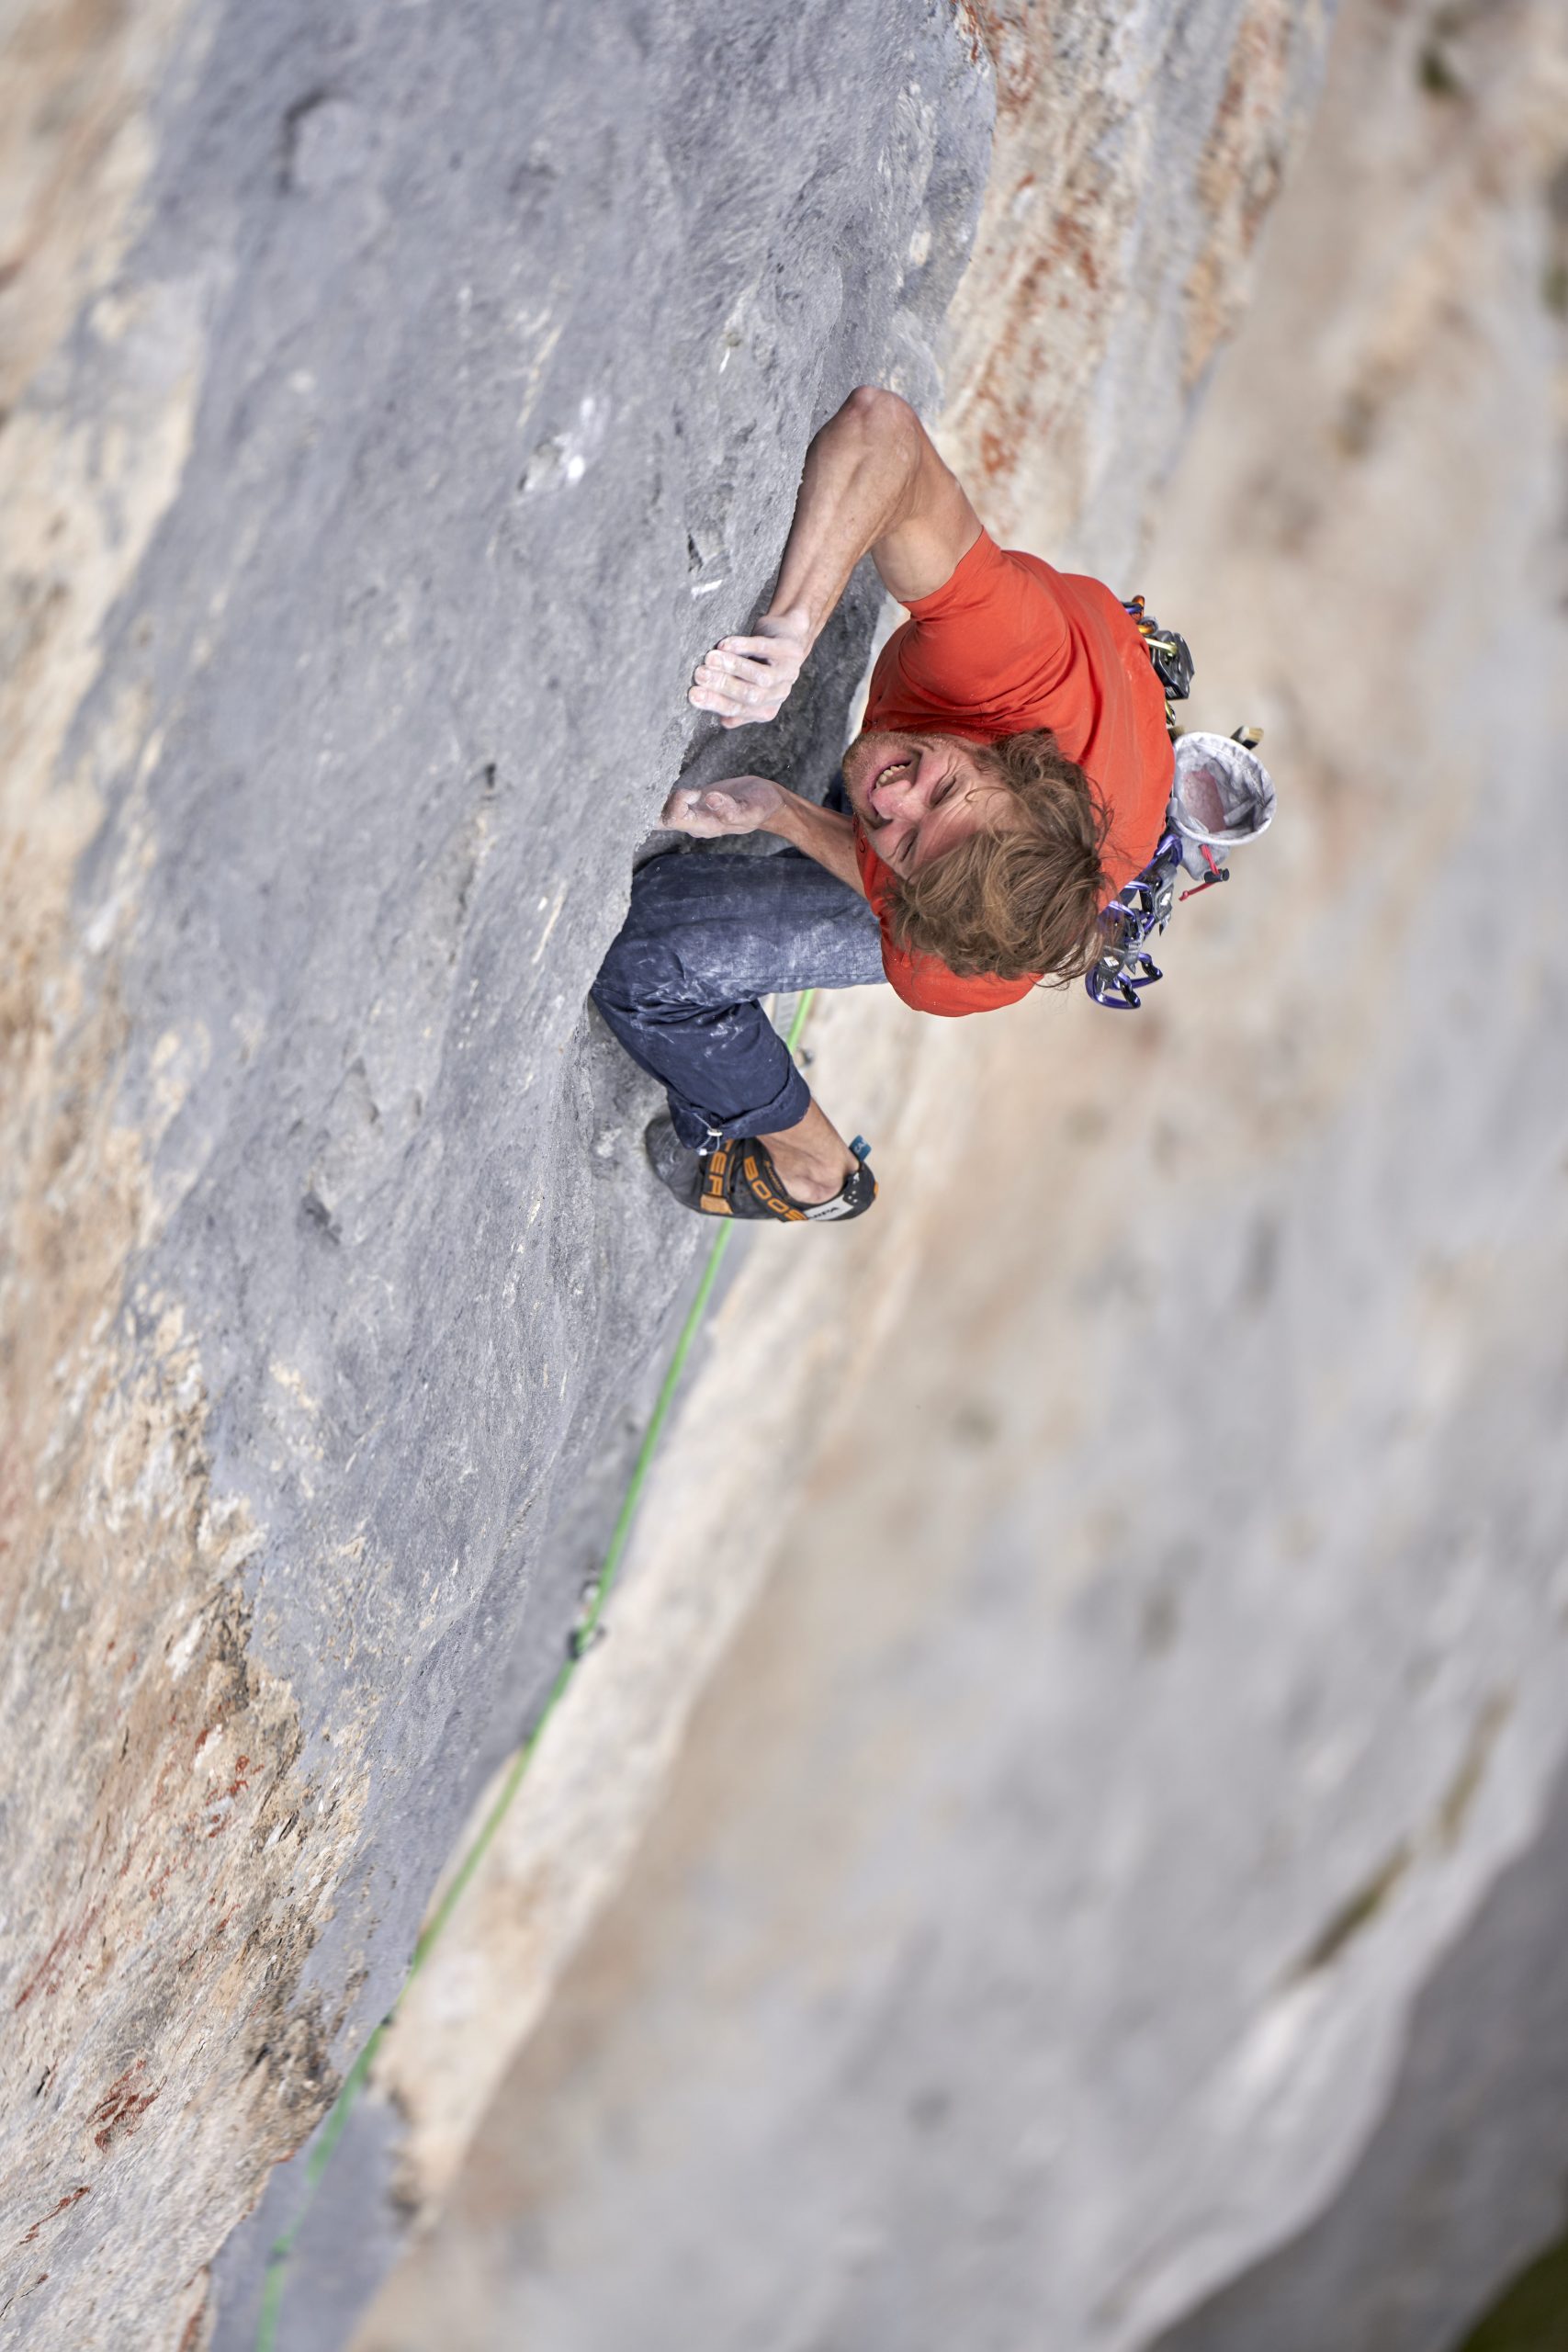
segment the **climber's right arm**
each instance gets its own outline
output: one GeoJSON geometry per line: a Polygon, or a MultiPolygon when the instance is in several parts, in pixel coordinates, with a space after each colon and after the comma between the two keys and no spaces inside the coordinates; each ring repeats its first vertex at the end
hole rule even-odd
{"type": "Polygon", "coordinates": [[[815,437],[807,454],[795,514],[773,597],[753,637],[723,639],[697,667],[688,698],[694,707],[716,713],[727,728],[774,718],[860,559],[869,551],[888,591],[906,605],[943,586],[982,528],[961,485],[939,456],[910,404],[891,391],[865,385],[857,390],[815,437]]]}

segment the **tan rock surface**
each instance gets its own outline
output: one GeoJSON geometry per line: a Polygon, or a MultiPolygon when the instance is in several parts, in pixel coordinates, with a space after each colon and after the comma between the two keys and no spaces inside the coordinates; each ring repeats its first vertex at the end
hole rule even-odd
{"type": "MultiPolygon", "coordinates": [[[[14,233],[0,284],[0,400],[32,390],[0,435],[0,505],[5,535],[0,1019],[6,1150],[0,1159],[5,1413],[0,1493],[7,1876],[0,2329],[7,2342],[61,2342],[34,2301],[50,2280],[82,2266],[71,2343],[175,2341],[199,2301],[212,2249],[321,2109],[324,2036],[299,1995],[299,1972],[361,1792],[348,1755],[336,1785],[307,1790],[294,1769],[301,1737],[286,1690],[246,1657],[248,1626],[234,1578],[255,1538],[243,1510],[211,1494],[202,1367],[176,1300],[144,1289],[134,1303],[146,1344],[129,1347],[119,1317],[125,1265],[164,1221],[149,1163],[158,1136],[123,1124],[109,1083],[124,1037],[117,956],[149,847],[135,832],[84,971],[70,906],[75,864],[101,821],[104,778],[159,757],[147,699],[128,685],[71,734],[100,667],[100,634],[179,489],[203,353],[197,303],[177,288],[143,299],[115,286],[153,152],[145,109],[181,56],[181,8],[19,10],[7,30],[5,216],[14,233]],[[80,313],[108,390],[92,419],[72,413],[67,329],[80,313]],[[116,2241],[142,2248],[134,2286],[101,2264],[116,2241]]],[[[181,1070],[171,1054],[163,1071],[164,1121],[177,1105],[181,1070]]]]}

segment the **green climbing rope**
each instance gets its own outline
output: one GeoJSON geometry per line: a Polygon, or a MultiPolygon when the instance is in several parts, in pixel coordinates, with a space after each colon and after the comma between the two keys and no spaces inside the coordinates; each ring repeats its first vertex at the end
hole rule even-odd
{"type": "MultiPolygon", "coordinates": [[[[323,2124],[305,2165],[305,2189],[295,2217],[269,2250],[255,2339],[255,2352],[276,2352],[282,2299],[293,2248],[355,2105],[366,2086],[379,2046],[412,1984],[438,1941],[508,1813],[545,1731],[600,1627],[609,1593],[620,1569],[643,1487],[660,1443],[693,1343],[703,1321],[735,1227],[727,1220],[716,1232],[694,1297],[666,1369],[604,1557],[569,1647],[536,1724],[513,1756],[498,1793],[434,1910],[421,1931],[398,1996],[358,2053],[323,2124]]],[[[792,1054],[799,1045],[815,991],[807,990],[798,1001],[785,1040],[792,1054]]]]}

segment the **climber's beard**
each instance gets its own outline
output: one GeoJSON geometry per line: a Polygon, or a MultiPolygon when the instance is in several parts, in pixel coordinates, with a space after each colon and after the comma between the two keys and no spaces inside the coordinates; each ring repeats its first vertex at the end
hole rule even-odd
{"type": "Polygon", "coordinates": [[[919,770],[922,754],[946,751],[967,756],[976,747],[951,737],[868,729],[854,740],[842,756],[841,766],[847,796],[857,815],[874,827],[881,820],[872,796],[886,777],[889,789],[900,777],[908,778],[919,770]]]}
{"type": "Polygon", "coordinates": [[[844,753],[841,764],[846,797],[877,857],[902,873],[912,870],[912,862],[953,847],[983,824],[1005,821],[1006,789],[985,760],[983,745],[954,736],[873,730],[861,734],[844,753]]]}

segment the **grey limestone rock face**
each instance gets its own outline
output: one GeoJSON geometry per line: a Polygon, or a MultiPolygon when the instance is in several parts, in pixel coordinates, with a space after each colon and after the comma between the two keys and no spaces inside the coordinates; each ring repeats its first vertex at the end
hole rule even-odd
{"type": "MultiPolygon", "coordinates": [[[[790,725],[737,749],[683,706],[692,662],[767,593],[808,435],[860,380],[887,381],[931,408],[942,322],[972,232],[989,152],[989,73],[945,0],[807,9],[620,5],[313,9],[280,3],[146,15],[95,63],[57,59],[68,108],[92,72],[102,209],[79,228],[82,295],[5,435],[17,760],[8,786],[6,1047],[10,1599],[4,1853],[10,1993],[6,2296],[34,2346],[205,2341],[206,2266],[323,2111],[342,2070],[397,1988],[431,1884],[481,1777],[526,1725],[554,1669],[700,1235],[644,1177],[638,1140],[654,1092],[583,1026],[583,996],[620,917],[634,853],[694,751],[710,775],[763,763],[812,786],[829,775],[874,616],[869,587],[852,594],[790,725]]],[[[223,2341],[253,2326],[259,2259],[287,2195],[234,2242],[222,2277],[223,2341]]]]}

